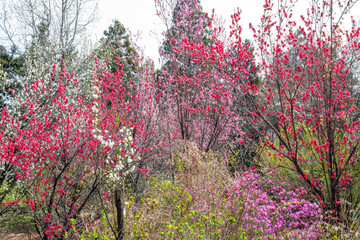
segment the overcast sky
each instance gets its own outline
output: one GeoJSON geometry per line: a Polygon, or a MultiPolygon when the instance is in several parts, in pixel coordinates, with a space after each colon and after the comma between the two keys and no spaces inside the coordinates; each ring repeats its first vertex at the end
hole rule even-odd
{"type": "MultiPolygon", "coordinates": [[[[99,6],[99,21],[95,23],[91,31],[94,37],[93,42],[99,40],[103,33],[110,25],[113,19],[117,19],[134,34],[140,33],[140,38],[137,42],[138,46],[144,50],[144,54],[154,60],[156,66],[159,66],[159,56],[158,49],[162,42],[162,34],[165,30],[165,26],[156,14],[156,12],[154,0],[98,0],[99,6]]],[[[250,22],[255,26],[259,23],[263,12],[263,6],[266,0],[200,0],[205,12],[211,13],[212,9],[215,9],[215,13],[225,21],[225,27],[229,26],[231,22],[231,15],[236,8],[240,8],[242,12],[241,17],[241,24],[243,28],[243,32],[242,39],[251,38],[251,33],[248,27],[250,22]]],[[[306,14],[306,8],[311,0],[298,0],[295,10],[294,16],[301,14],[306,14]]],[[[350,14],[354,16],[357,22],[360,18],[360,2],[355,7],[350,14]]],[[[0,33],[0,44],[5,44],[2,37],[0,33]]],[[[272,1],[277,3],[277,0],[272,1]]],[[[0,2],[7,0],[0,0],[0,2]]]]}
{"type": "MultiPolygon", "coordinates": [[[[141,39],[138,41],[138,45],[144,49],[144,54],[153,59],[156,65],[158,65],[158,57],[159,59],[158,48],[162,41],[162,33],[165,29],[164,25],[156,15],[154,0],[99,0],[99,8],[101,15],[100,21],[95,27],[95,32],[98,38],[102,37],[102,32],[111,25],[112,20],[116,18],[134,33],[141,33],[141,39]]],[[[231,15],[238,6],[242,11],[242,19],[245,27],[245,35],[248,28],[249,21],[256,23],[261,17],[264,0],[201,0],[201,3],[205,12],[210,12],[215,8],[215,13],[223,18],[226,22],[227,27],[231,22],[231,15]]]]}
{"type": "MultiPolygon", "coordinates": [[[[124,24],[126,28],[130,29],[132,33],[141,33],[141,37],[137,43],[140,47],[144,49],[144,54],[154,60],[155,63],[158,67],[158,57],[159,59],[158,49],[162,41],[162,33],[165,29],[164,25],[156,15],[155,5],[154,0],[99,0],[100,20],[95,27],[94,33],[98,40],[102,35],[103,31],[109,27],[113,19],[117,19],[124,24]]],[[[251,38],[251,33],[248,27],[250,21],[255,27],[259,22],[263,12],[263,5],[266,0],[200,0],[204,11],[210,13],[214,8],[216,14],[222,17],[227,28],[231,22],[231,15],[238,6],[242,10],[241,19],[243,30],[243,39],[247,38],[251,38]]],[[[306,14],[306,9],[310,0],[298,0],[295,10],[294,17],[298,14],[306,14]]],[[[359,21],[360,9],[360,2],[352,10],[352,15],[359,21]]]]}

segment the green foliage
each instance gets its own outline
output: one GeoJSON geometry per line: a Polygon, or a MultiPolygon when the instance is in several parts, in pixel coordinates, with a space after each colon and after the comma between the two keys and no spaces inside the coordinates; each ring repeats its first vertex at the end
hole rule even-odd
{"type": "MultiPolygon", "coordinates": [[[[0,170],[0,202],[5,202],[3,201],[9,197],[6,195],[13,193],[12,191],[16,186],[17,180],[15,177],[14,170],[12,166],[12,165],[6,163],[2,163],[2,167],[0,170]]],[[[2,211],[0,210],[0,216],[2,211]]]]}
{"type": "Polygon", "coordinates": [[[136,50],[134,45],[131,43],[130,36],[124,25],[117,20],[114,20],[107,30],[104,31],[104,37],[100,41],[100,47],[96,49],[94,53],[97,58],[104,60],[107,67],[110,73],[114,73],[117,71],[123,71],[124,79],[131,80],[135,80],[135,72],[139,69],[138,62],[138,57],[139,55],[136,50]]]}
{"type": "Polygon", "coordinates": [[[24,58],[22,55],[18,56],[16,54],[16,48],[12,48],[10,53],[8,52],[4,46],[0,45],[0,71],[2,71],[6,73],[6,78],[9,79],[13,79],[24,74],[25,69],[24,68],[24,58]]]}
{"type": "Polygon", "coordinates": [[[10,99],[11,93],[11,89],[16,91],[20,90],[20,86],[18,78],[24,75],[25,70],[24,61],[24,55],[16,56],[16,47],[12,48],[10,54],[4,46],[0,45],[0,93],[1,97],[0,102],[0,110],[6,106],[6,101],[10,99]]]}
{"type": "Polygon", "coordinates": [[[110,227],[107,217],[102,209],[100,216],[100,219],[94,224],[86,223],[86,221],[84,225],[84,219],[81,220],[83,221],[76,221],[75,219],[71,219],[70,222],[72,226],[72,231],[70,234],[66,232],[65,239],[67,239],[74,238],[78,240],[85,240],[83,239],[92,240],[105,240],[116,239],[111,235],[110,231],[109,234],[107,231],[110,227]]]}
{"type": "Polygon", "coordinates": [[[0,187],[0,203],[4,203],[0,205],[0,239],[2,234],[6,233],[5,234],[18,229],[21,228],[21,231],[35,232],[33,223],[33,219],[31,215],[26,211],[27,205],[21,201],[18,202],[19,199],[24,200],[26,199],[26,193],[21,185],[16,183],[16,181],[9,181],[5,180],[0,187]]]}
{"type": "MultiPolygon", "coordinates": [[[[222,237],[229,239],[243,239],[244,232],[237,230],[241,221],[241,214],[235,214],[235,211],[227,208],[227,204],[228,200],[224,186],[228,183],[223,174],[225,174],[214,154],[210,152],[202,155],[188,148],[188,152],[178,154],[175,158],[175,169],[178,173],[175,181],[171,181],[161,176],[150,178],[146,197],[142,199],[138,204],[132,200],[128,202],[126,210],[126,232],[129,239],[218,239],[222,237]],[[203,199],[209,204],[199,209],[203,199]],[[202,159],[208,162],[201,163],[202,159]],[[211,180],[217,183],[210,183],[211,180]]],[[[240,197],[232,206],[238,209],[242,209],[243,203],[240,197]]]]}

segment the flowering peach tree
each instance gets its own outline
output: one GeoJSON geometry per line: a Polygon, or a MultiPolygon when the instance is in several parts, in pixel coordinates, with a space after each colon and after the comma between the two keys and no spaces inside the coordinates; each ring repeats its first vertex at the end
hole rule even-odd
{"type": "Polygon", "coordinates": [[[24,190],[23,197],[10,202],[3,202],[3,207],[10,207],[14,204],[27,204],[35,222],[38,233],[45,239],[52,237],[61,237],[72,232],[72,221],[78,218],[80,213],[85,210],[88,203],[99,198],[106,198],[110,195],[116,198],[121,204],[117,205],[118,221],[118,228],[114,232],[114,236],[121,236],[123,216],[123,212],[121,203],[122,197],[117,190],[124,188],[124,178],[132,172],[147,173],[148,169],[141,169],[141,165],[153,149],[162,145],[152,146],[156,140],[156,130],[153,126],[157,122],[158,108],[152,98],[153,94],[152,85],[149,81],[152,75],[147,70],[139,74],[139,80],[136,85],[139,89],[138,95],[125,96],[131,92],[126,90],[127,85],[123,84],[121,69],[112,74],[101,68],[101,64],[97,65],[97,69],[94,78],[92,96],[82,96],[77,79],[66,73],[64,63],[59,71],[54,65],[52,77],[48,80],[34,81],[30,86],[26,86],[22,95],[16,99],[17,111],[4,109],[1,114],[1,132],[0,136],[2,161],[13,164],[18,182],[24,190]]]}
{"type": "MultiPolygon", "coordinates": [[[[350,202],[355,208],[359,202],[357,179],[359,138],[359,125],[357,104],[354,99],[354,66],[359,57],[359,29],[352,18],[349,30],[341,22],[356,1],[313,1],[306,14],[299,16],[300,21],[294,21],[292,12],[295,3],[291,1],[280,1],[275,5],[271,0],[265,0],[264,13],[259,27],[249,26],[253,32],[256,43],[256,54],[259,64],[250,69],[246,67],[245,61],[251,58],[251,54],[242,43],[241,35],[240,12],[235,12],[232,17],[233,23],[230,33],[232,47],[227,49],[225,43],[216,39],[217,27],[212,28],[215,41],[208,47],[201,43],[193,43],[184,37],[179,41],[173,40],[175,52],[187,55],[190,62],[199,63],[198,71],[190,76],[182,75],[168,80],[175,82],[179,91],[172,91],[174,104],[179,113],[175,115],[179,120],[183,116],[192,116],[191,128],[194,136],[198,136],[202,140],[208,138],[207,146],[211,140],[212,134],[220,134],[215,130],[219,125],[223,134],[229,133],[232,122],[238,123],[244,120],[253,130],[237,140],[243,144],[253,140],[255,133],[263,140],[258,144],[260,160],[257,164],[278,169],[290,176],[291,180],[300,184],[321,203],[324,211],[328,213],[327,219],[331,218],[333,222],[341,221],[346,222],[350,216],[350,202]],[[232,95],[236,89],[242,112],[248,113],[237,120],[232,95]],[[260,70],[261,83],[257,85],[250,81],[249,75],[257,66],[260,70]],[[202,138],[196,131],[209,133],[202,138]],[[238,54],[231,54],[230,49],[238,54]]],[[[241,133],[241,128],[234,128],[237,132],[241,133]]],[[[217,140],[227,139],[225,135],[217,140]]]]}

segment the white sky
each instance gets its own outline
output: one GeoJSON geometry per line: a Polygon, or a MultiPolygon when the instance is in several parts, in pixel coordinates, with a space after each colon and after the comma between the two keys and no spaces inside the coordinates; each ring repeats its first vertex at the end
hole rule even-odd
{"type": "MultiPolygon", "coordinates": [[[[165,29],[164,25],[156,14],[155,5],[154,0],[99,0],[99,8],[101,16],[99,23],[95,27],[95,32],[97,36],[97,39],[101,37],[104,30],[107,29],[115,18],[122,22],[126,28],[130,29],[132,33],[141,33],[141,37],[137,43],[140,47],[144,49],[144,54],[154,60],[155,64],[158,66],[159,61],[158,60],[159,56],[158,49],[162,41],[162,33],[165,29]]],[[[238,6],[242,10],[242,19],[244,23],[243,27],[245,34],[248,29],[249,21],[260,20],[262,13],[262,6],[265,0],[201,0],[201,3],[205,12],[211,13],[212,9],[214,8],[216,14],[226,21],[225,26],[228,26],[231,22],[231,15],[238,6]]]]}
{"type": "MultiPolygon", "coordinates": [[[[159,66],[159,56],[158,49],[162,41],[162,34],[165,29],[164,25],[156,14],[155,5],[154,0],[99,0],[99,8],[101,16],[100,20],[95,27],[95,32],[98,40],[102,35],[103,31],[109,27],[113,19],[117,19],[124,24],[126,28],[130,29],[133,34],[141,33],[141,37],[136,43],[144,50],[144,54],[154,60],[156,66],[159,66]]],[[[247,38],[251,38],[252,34],[248,27],[250,22],[255,26],[259,23],[263,12],[263,5],[266,0],[200,0],[205,12],[211,13],[212,9],[215,9],[215,13],[225,21],[225,26],[228,27],[231,22],[231,15],[238,6],[242,10],[241,19],[243,30],[243,39],[247,38]]],[[[306,8],[308,7],[310,0],[298,0],[294,11],[294,16],[302,14],[306,15],[306,8]]],[[[360,4],[359,2],[351,12],[357,22],[360,17],[360,4]]],[[[272,0],[276,3],[278,1],[272,0]]]]}
{"type": "MultiPolygon", "coordinates": [[[[126,28],[130,29],[133,34],[140,33],[140,38],[137,42],[138,46],[144,50],[144,54],[154,60],[156,66],[159,66],[159,56],[158,49],[162,42],[162,34],[165,30],[165,26],[156,14],[155,4],[154,0],[98,0],[99,5],[100,19],[93,27],[91,31],[94,37],[95,42],[101,38],[104,32],[110,25],[113,19],[117,19],[124,24],[126,28]]],[[[255,26],[259,23],[263,12],[263,5],[266,0],[200,0],[204,11],[210,13],[214,8],[216,14],[224,19],[226,28],[231,24],[231,15],[237,7],[242,10],[241,19],[241,24],[243,28],[243,39],[247,38],[251,38],[251,33],[248,27],[250,22],[255,26]]],[[[309,5],[310,0],[297,0],[298,3],[295,9],[297,13],[305,14],[306,7],[309,5]]],[[[351,12],[357,22],[360,18],[360,2],[351,12]]],[[[0,37],[0,44],[4,43],[1,35],[0,37]]],[[[272,0],[274,3],[278,0],[272,0]]],[[[0,0],[0,2],[7,0],[0,0]]]]}

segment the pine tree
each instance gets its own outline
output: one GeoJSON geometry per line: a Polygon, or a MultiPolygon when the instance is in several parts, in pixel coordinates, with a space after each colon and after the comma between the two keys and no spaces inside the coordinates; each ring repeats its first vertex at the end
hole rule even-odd
{"type": "Polygon", "coordinates": [[[135,79],[135,73],[139,67],[137,60],[139,55],[136,50],[130,39],[130,35],[122,23],[117,20],[114,20],[107,30],[104,31],[104,37],[100,41],[100,46],[95,52],[95,54],[99,59],[104,60],[109,72],[114,73],[119,70],[119,71],[123,71],[124,77],[128,79],[135,79]]]}
{"type": "Polygon", "coordinates": [[[24,55],[17,56],[15,53],[17,48],[12,47],[10,54],[4,46],[0,45],[0,92],[1,96],[0,105],[0,109],[2,109],[6,106],[6,102],[11,94],[11,90],[15,90],[19,88],[19,77],[23,76],[25,71],[24,60],[24,55]]]}

